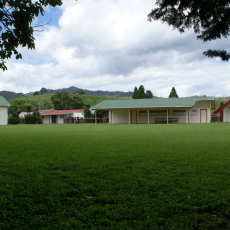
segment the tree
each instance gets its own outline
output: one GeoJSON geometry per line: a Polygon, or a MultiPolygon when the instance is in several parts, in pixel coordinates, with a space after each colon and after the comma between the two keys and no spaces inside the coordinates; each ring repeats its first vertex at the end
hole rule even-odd
{"type": "Polygon", "coordinates": [[[25,110],[24,105],[26,102],[26,101],[22,99],[18,99],[10,102],[11,106],[8,108],[8,112],[9,114],[13,114],[13,112],[17,112],[18,114],[23,111],[25,110]]]}
{"type": "Polygon", "coordinates": [[[171,91],[168,98],[179,98],[176,91],[174,87],[172,87],[171,91]]]}
{"type": "Polygon", "coordinates": [[[61,91],[63,92],[58,92],[54,94],[51,98],[51,102],[52,101],[54,105],[54,109],[61,110],[78,109],[80,109],[84,107],[82,100],[78,95],[72,93],[68,93],[65,91],[61,91]]]}
{"type": "Polygon", "coordinates": [[[132,94],[133,99],[138,99],[138,90],[136,86],[135,86],[134,90],[133,95],[132,94]]]}
{"type": "Polygon", "coordinates": [[[33,113],[30,118],[30,124],[41,124],[42,122],[42,121],[39,111],[36,110],[36,108],[33,112],[33,113]]]}
{"type": "Polygon", "coordinates": [[[153,95],[151,91],[149,90],[147,90],[146,93],[146,98],[153,98],[153,95]]]}
{"type": "Polygon", "coordinates": [[[85,108],[84,111],[84,118],[89,118],[93,117],[93,113],[92,115],[91,109],[90,111],[88,108],[85,108]]]}
{"type": "Polygon", "coordinates": [[[41,95],[47,93],[49,91],[47,89],[43,87],[43,88],[40,89],[40,93],[41,95]]]}
{"type": "MultiPolygon", "coordinates": [[[[194,32],[198,34],[197,39],[203,40],[205,42],[214,40],[219,39],[222,37],[226,37],[229,35],[230,27],[230,0],[222,1],[218,0],[214,1],[188,0],[173,1],[169,0],[157,0],[156,5],[159,7],[151,11],[151,12],[148,16],[148,21],[155,20],[160,20],[167,23],[171,25],[181,33],[185,32],[185,29],[193,28],[194,32]]],[[[230,57],[230,54],[223,50],[210,50],[210,49],[202,53],[209,57],[220,57],[222,61],[228,61],[230,57]]]]}
{"type": "Polygon", "coordinates": [[[139,86],[138,95],[140,99],[145,98],[146,98],[145,90],[143,85],[141,85],[139,86]]]}
{"type": "Polygon", "coordinates": [[[85,95],[85,91],[84,93],[83,89],[79,89],[75,92],[81,95],[85,95]]]}
{"type": "Polygon", "coordinates": [[[40,92],[36,91],[32,94],[35,96],[35,95],[39,95],[39,93],[40,92]]]}
{"type": "Polygon", "coordinates": [[[16,59],[21,59],[22,55],[18,51],[18,46],[26,47],[26,46],[30,49],[35,49],[35,39],[33,35],[34,31],[39,27],[44,25],[33,26],[33,21],[39,14],[44,15],[44,7],[49,5],[54,7],[58,5],[59,7],[63,2],[60,0],[40,0],[36,1],[28,0],[23,1],[21,0],[17,0],[13,1],[9,0],[0,1],[0,67],[3,71],[7,69],[5,63],[5,59],[11,58],[12,54],[16,55],[16,59]]]}
{"type": "Polygon", "coordinates": [[[148,98],[153,98],[153,95],[151,91],[149,90],[148,89],[145,94],[145,90],[143,85],[142,85],[140,85],[138,90],[136,86],[135,86],[133,94],[133,99],[137,99],[148,98]]]}
{"type": "Polygon", "coordinates": [[[31,112],[33,108],[33,105],[27,102],[24,104],[24,108],[25,108],[27,112],[31,112]]]}
{"type": "Polygon", "coordinates": [[[9,123],[12,124],[18,124],[20,120],[19,116],[17,112],[13,112],[9,117],[9,123]]]}

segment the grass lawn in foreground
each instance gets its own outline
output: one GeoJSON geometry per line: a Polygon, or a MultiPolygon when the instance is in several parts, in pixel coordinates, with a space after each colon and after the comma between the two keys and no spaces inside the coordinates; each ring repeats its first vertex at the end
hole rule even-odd
{"type": "Polygon", "coordinates": [[[79,124],[71,125],[22,125],[0,126],[0,229],[230,229],[230,125],[226,123],[213,123],[211,124],[128,125],[79,124]]]}

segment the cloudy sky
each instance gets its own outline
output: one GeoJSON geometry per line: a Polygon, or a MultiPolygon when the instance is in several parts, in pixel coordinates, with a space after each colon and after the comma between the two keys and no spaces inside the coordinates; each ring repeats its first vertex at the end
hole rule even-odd
{"type": "Polygon", "coordinates": [[[229,39],[224,38],[220,40],[207,43],[197,40],[192,30],[182,34],[159,21],[147,22],[147,16],[155,6],[155,0],[134,0],[131,5],[129,0],[64,0],[64,4],[60,7],[46,7],[45,17],[39,17],[33,24],[45,23],[52,19],[51,23],[44,27],[44,31],[35,33],[36,41],[36,50],[27,50],[27,48],[19,48],[24,58],[18,61],[13,58],[7,61],[8,70],[4,72],[0,71],[0,91],[4,90],[27,93],[39,90],[43,87],[54,89],[73,86],[89,90],[132,91],[135,86],[144,85],[146,90],[151,90],[155,96],[168,97],[170,90],[174,85],[180,98],[193,95],[230,96],[230,62],[222,62],[218,59],[210,59],[201,54],[208,49],[230,49],[229,39]]]}

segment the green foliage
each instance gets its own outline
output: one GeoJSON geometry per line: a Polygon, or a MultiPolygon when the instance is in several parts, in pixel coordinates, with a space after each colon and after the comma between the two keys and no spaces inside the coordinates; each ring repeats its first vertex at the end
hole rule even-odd
{"type": "Polygon", "coordinates": [[[24,109],[25,108],[27,112],[31,112],[34,106],[30,103],[26,102],[24,105],[24,109]]]}
{"type": "Polygon", "coordinates": [[[146,98],[153,98],[153,95],[151,91],[149,90],[147,90],[146,93],[146,98]]]}
{"type": "Polygon", "coordinates": [[[7,69],[5,63],[5,59],[11,58],[12,54],[15,55],[16,59],[21,59],[22,55],[18,51],[19,46],[25,47],[26,45],[28,49],[35,49],[35,42],[34,44],[35,39],[33,35],[34,31],[33,22],[34,22],[34,18],[38,16],[39,14],[43,15],[44,11],[44,7],[49,6],[47,5],[54,6],[61,5],[63,1],[59,0],[42,0],[34,1],[30,0],[22,1],[15,1],[5,0],[0,2],[0,67],[3,71],[7,69]]]}
{"type": "Polygon", "coordinates": [[[83,89],[79,89],[75,92],[81,95],[85,95],[85,93],[83,89]]]}
{"type": "Polygon", "coordinates": [[[31,121],[32,115],[29,114],[25,116],[25,124],[31,124],[31,121]]]}
{"type": "Polygon", "coordinates": [[[179,98],[176,91],[174,87],[173,86],[169,95],[169,98],[179,98]]]}
{"type": "Polygon", "coordinates": [[[0,205],[0,229],[140,229],[147,230],[170,229],[174,230],[195,229],[229,229],[230,193],[229,163],[230,159],[229,146],[230,123],[220,124],[144,125],[89,125],[32,125],[4,126],[0,128],[0,153],[1,159],[0,176],[0,190],[1,194],[0,205]]]}
{"type": "Polygon", "coordinates": [[[92,115],[91,109],[90,111],[88,108],[85,108],[84,111],[84,118],[89,118],[93,117],[93,113],[92,115]]]}
{"type": "Polygon", "coordinates": [[[30,118],[30,124],[41,124],[42,123],[42,119],[39,112],[35,110],[30,118]]]}
{"type": "MultiPolygon", "coordinates": [[[[149,21],[153,20],[160,20],[167,23],[177,29],[181,33],[185,32],[185,29],[189,29],[193,28],[194,32],[199,34],[197,38],[205,42],[214,40],[229,36],[230,24],[230,6],[230,1],[194,1],[190,0],[186,1],[173,1],[163,0],[156,3],[159,7],[155,9],[148,15],[149,21]]],[[[209,57],[220,57],[222,61],[228,61],[230,57],[230,54],[223,50],[209,50],[203,53],[203,54],[209,57]]]]}
{"type": "Polygon", "coordinates": [[[141,100],[141,98],[146,98],[145,90],[143,85],[140,85],[138,91],[138,96],[141,100]]]}
{"type": "Polygon", "coordinates": [[[34,96],[39,95],[39,92],[37,91],[36,90],[33,94],[34,96]]]}
{"type": "Polygon", "coordinates": [[[49,91],[47,89],[43,87],[43,88],[40,89],[40,93],[41,95],[47,93],[49,91]]]}
{"type": "Polygon", "coordinates": [[[9,117],[9,124],[18,124],[20,120],[19,116],[17,112],[13,112],[9,117]]]}
{"type": "Polygon", "coordinates": [[[81,97],[75,94],[71,93],[66,93],[66,91],[62,91],[61,93],[58,92],[54,94],[51,98],[52,103],[53,101],[54,107],[55,109],[60,110],[80,109],[83,108],[83,103],[81,97]]]}
{"type": "Polygon", "coordinates": [[[138,91],[137,87],[135,85],[134,91],[132,97],[134,99],[138,99],[139,98],[138,91]]]}
{"type": "Polygon", "coordinates": [[[109,111],[105,110],[98,110],[95,112],[97,117],[98,118],[108,117],[109,115],[109,111]]]}
{"type": "Polygon", "coordinates": [[[145,90],[143,85],[142,85],[140,85],[138,90],[136,86],[135,86],[133,94],[133,99],[137,99],[148,98],[153,98],[153,95],[151,91],[149,90],[148,89],[145,94],[145,90]]]}
{"type": "Polygon", "coordinates": [[[18,99],[10,102],[11,106],[11,107],[8,108],[8,113],[11,114],[14,112],[17,112],[19,115],[19,113],[24,111],[25,110],[24,105],[26,103],[24,99],[18,99]]]}

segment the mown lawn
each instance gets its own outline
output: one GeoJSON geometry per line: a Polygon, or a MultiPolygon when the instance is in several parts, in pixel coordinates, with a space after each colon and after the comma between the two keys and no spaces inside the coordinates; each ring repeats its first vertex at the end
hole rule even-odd
{"type": "Polygon", "coordinates": [[[99,124],[51,125],[32,125],[0,126],[0,229],[230,229],[230,123],[212,123],[210,124],[140,125],[107,125],[99,124]]]}

